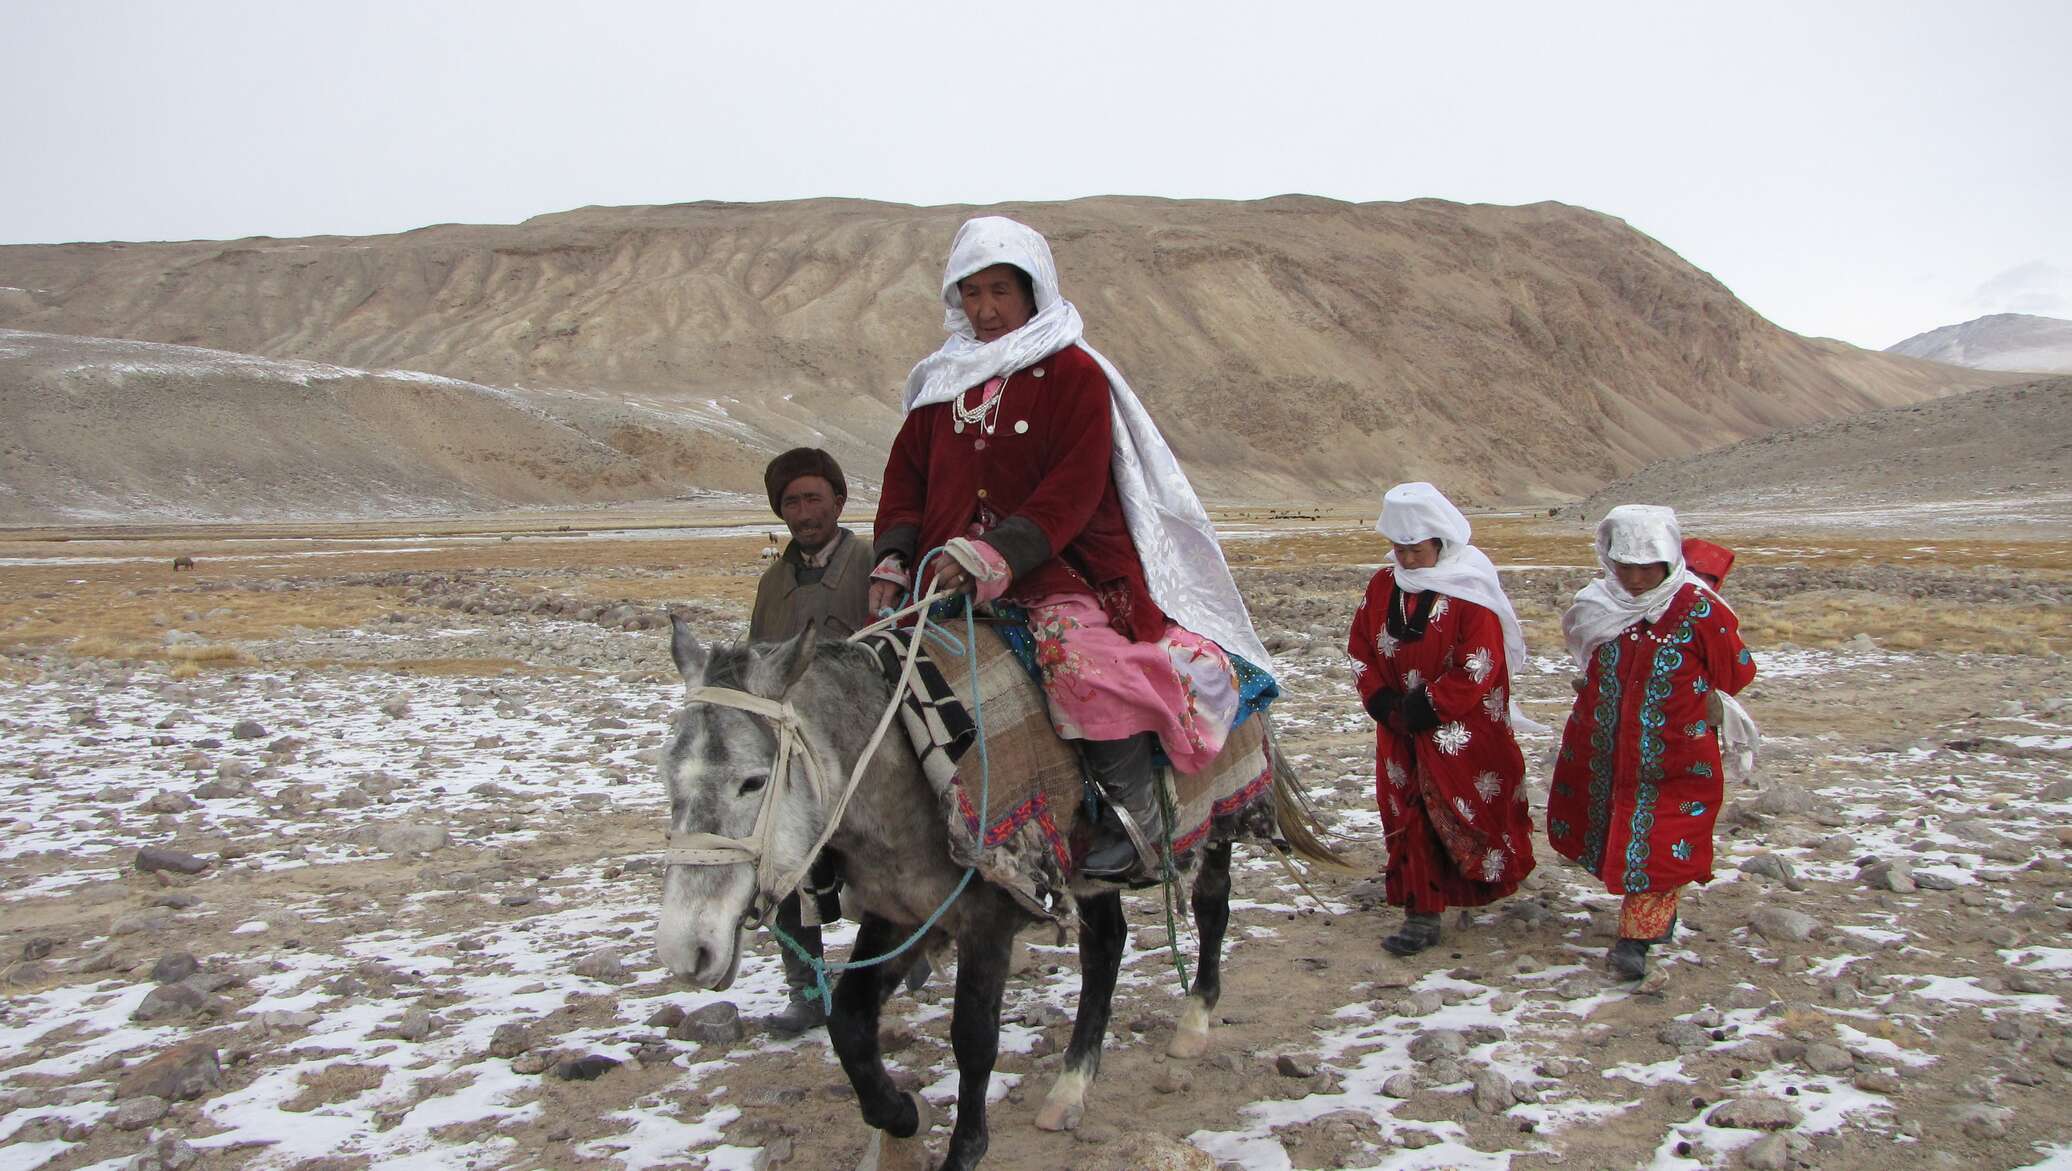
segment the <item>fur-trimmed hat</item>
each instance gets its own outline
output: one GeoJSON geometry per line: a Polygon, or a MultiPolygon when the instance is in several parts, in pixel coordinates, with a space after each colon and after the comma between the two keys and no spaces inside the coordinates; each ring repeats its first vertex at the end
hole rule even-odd
{"type": "Polygon", "coordinates": [[[766,468],[765,477],[766,490],[773,513],[781,516],[781,501],[785,488],[793,481],[803,476],[820,476],[829,482],[836,496],[846,498],[846,480],[838,464],[832,456],[820,449],[800,447],[787,451],[774,458],[766,468]]]}

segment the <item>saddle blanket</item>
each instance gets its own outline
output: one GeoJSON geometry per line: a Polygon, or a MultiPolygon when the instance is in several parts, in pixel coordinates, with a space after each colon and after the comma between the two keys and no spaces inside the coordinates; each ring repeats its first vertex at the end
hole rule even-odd
{"type": "MultiPolygon", "coordinates": [[[[1091,837],[1079,753],[1053,729],[1043,689],[1023,667],[996,620],[981,619],[973,626],[960,617],[929,624],[911,682],[901,699],[900,720],[942,805],[953,860],[1008,891],[1035,916],[1061,924],[1072,917],[1068,886],[1091,837]],[[986,731],[981,745],[978,733],[979,715],[986,731]]],[[[1239,812],[1268,792],[1273,776],[1263,714],[1254,712],[1229,733],[1223,751],[1208,768],[1189,775],[1161,769],[1176,814],[1173,825],[1175,853],[1183,853],[1206,839],[1214,820],[1239,812]]],[[[865,640],[879,655],[890,678],[897,679],[913,632],[910,628],[873,633],[865,640]]]]}

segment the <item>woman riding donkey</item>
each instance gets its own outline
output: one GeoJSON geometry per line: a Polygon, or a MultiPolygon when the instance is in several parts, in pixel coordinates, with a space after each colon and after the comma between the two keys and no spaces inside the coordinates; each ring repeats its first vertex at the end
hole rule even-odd
{"type": "Polygon", "coordinates": [[[1055,730],[1080,744],[1087,769],[1108,800],[1078,873],[1096,878],[1137,879],[1153,874],[1164,827],[1154,767],[1155,747],[1181,772],[1195,772],[1216,757],[1240,707],[1240,686],[1226,650],[1264,669],[1269,664],[1203,509],[1157,428],[1115,366],[1082,342],[1082,318],[1060,292],[1050,248],[1040,233],[1004,217],[980,217],[965,223],[954,241],[942,286],[948,340],[913,369],[904,392],[906,416],[888,459],[876,523],[874,611],[894,604],[910,583],[922,595],[932,582],[911,582],[922,551],[947,548],[926,570],[934,585],[973,592],[981,602],[1003,597],[1026,608],[1055,730]]]}
{"type": "Polygon", "coordinates": [[[1617,942],[1606,957],[1613,975],[1633,981],[1644,977],[1651,944],[1672,939],[1681,888],[1712,877],[1713,831],[1723,797],[1720,732],[1725,696],[1743,690],[1757,673],[1731,608],[1687,567],[1677,515],[1669,508],[1627,504],[1611,510],[1597,528],[1596,553],[1604,573],[1578,592],[1562,623],[1568,649],[1586,672],[1557,757],[1548,807],[1550,844],[1603,879],[1611,893],[1623,896],[1617,942]]]}
{"type": "Polygon", "coordinates": [[[1523,788],[1524,760],[1512,731],[1511,673],[1526,662],[1522,632],[1492,562],[1469,541],[1471,530],[1466,517],[1430,483],[1408,483],[1388,490],[1376,527],[1393,546],[1386,564],[1374,576],[1353,621],[1348,648],[1362,702],[1376,722],[1376,799],[1382,813],[1387,851],[1387,902],[1406,908],[1405,923],[1382,943],[1394,955],[1410,956],[1440,942],[1441,914],[1449,906],[1482,906],[1513,893],[1533,868],[1532,827],[1523,788]]]}

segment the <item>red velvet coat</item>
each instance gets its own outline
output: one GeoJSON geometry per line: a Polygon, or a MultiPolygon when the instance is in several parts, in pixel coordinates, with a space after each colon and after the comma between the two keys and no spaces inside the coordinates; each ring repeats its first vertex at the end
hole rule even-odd
{"type": "Polygon", "coordinates": [[[1714,689],[1736,694],[1757,672],[1729,608],[1698,587],[1687,582],[1657,623],[1637,623],[1595,650],[1563,736],[1552,782],[1548,811],[1549,840],[1558,851],[1595,873],[1613,894],[1658,892],[1712,877],[1713,829],[1724,793],[1718,735],[1708,716],[1708,693],[1714,689]]]}
{"type": "MultiPolygon", "coordinates": [[[[1167,619],[1151,597],[1112,474],[1112,408],[1108,382],[1098,363],[1075,345],[1007,376],[990,434],[976,422],[957,429],[953,402],[922,406],[908,413],[889,455],[875,524],[877,553],[900,551],[912,568],[915,557],[967,532],[976,519],[988,532],[985,539],[1003,554],[1015,576],[1006,596],[1019,602],[1067,592],[1096,596],[1116,629],[1136,642],[1161,638],[1167,619]]],[[[967,393],[971,403],[981,398],[976,386],[967,393]]]]}
{"type": "Polygon", "coordinates": [[[1531,820],[1523,789],[1524,761],[1508,720],[1509,679],[1502,626],[1494,613],[1481,605],[1442,595],[1433,599],[1423,635],[1407,642],[1391,635],[1387,620],[1396,589],[1393,567],[1376,573],[1354,618],[1347,645],[1363,704],[1383,689],[1409,693],[1423,687],[1439,727],[1405,737],[1378,723],[1376,730],[1376,792],[1389,852],[1388,901],[1415,911],[1482,905],[1511,893],[1534,866],[1531,820]]]}

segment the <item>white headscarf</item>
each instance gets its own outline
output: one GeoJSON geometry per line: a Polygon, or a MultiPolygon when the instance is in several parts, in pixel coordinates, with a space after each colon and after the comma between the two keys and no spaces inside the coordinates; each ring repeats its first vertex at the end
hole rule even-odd
{"type": "Polygon", "coordinates": [[[1408,545],[1435,538],[1442,542],[1438,562],[1429,568],[1407,569],[1397,563],[1393,549],[1386,558],[1402,588],[1413,592],[1433,591],[1483,606],[1496,614],[1503,632],[1506,664],[1514,685],[1509,714],[1513,725],[1525,730],[1546,730],[1525,717],[1515,701],[1515,682],[1527,663],[1525,644],[1514,607],[1503,590],[1496,567],[1482,551],[1470,543],[1471,527],[1466,517],[1436,487],[1423,481],[1397,485],[1385,492],[1382,511],[1374,528],[1394,543],[1408,545]]]}
{"type": "Polygon", "coordinates": [[[985,216],[966,221],[953,242],[942,285],[947,338],[939,350],[920,361],[911,371],[903,393],[905,410],[948,401],[966,389],[1023,368],[1076,343],[1095,361],[1109,380],[1113,413],[1113,472],[1123,508],[1153,599],[1174,621],[1271,673],[1272,661],[1252,625],[1206,512],[1155,424],[1116,367],[1083,341],[1084,326],[1076,307],[1061,297],[1055,265],[1047,241],[1033,229],[1005,217],[985,216]],[[1031,276],[1036,312],[1025,326],[990,342],[980,342],[963,310],[957,282],[994,264],[1012,264],[1031,276]]]}
{"type": "Polygon", "coordinates": [[[1610,510],[1597,528],[1596,551],[1604,575],[1579,590],[1561,623],[1567,648],[1578,664],[1586,668],[1594,650],[1637,622],[1660,620],[1684,585],[1691,583],[1724,606],[1717,593],[1684,566],[1680,526],[1673,508],[1648,505],[1621,505],[1610,510]],[[1660,584],[1639,596],[1627,593],[1616,580],[1616,564],[1635,564],[1666,563],[1670,569],[1660,584]]]}

